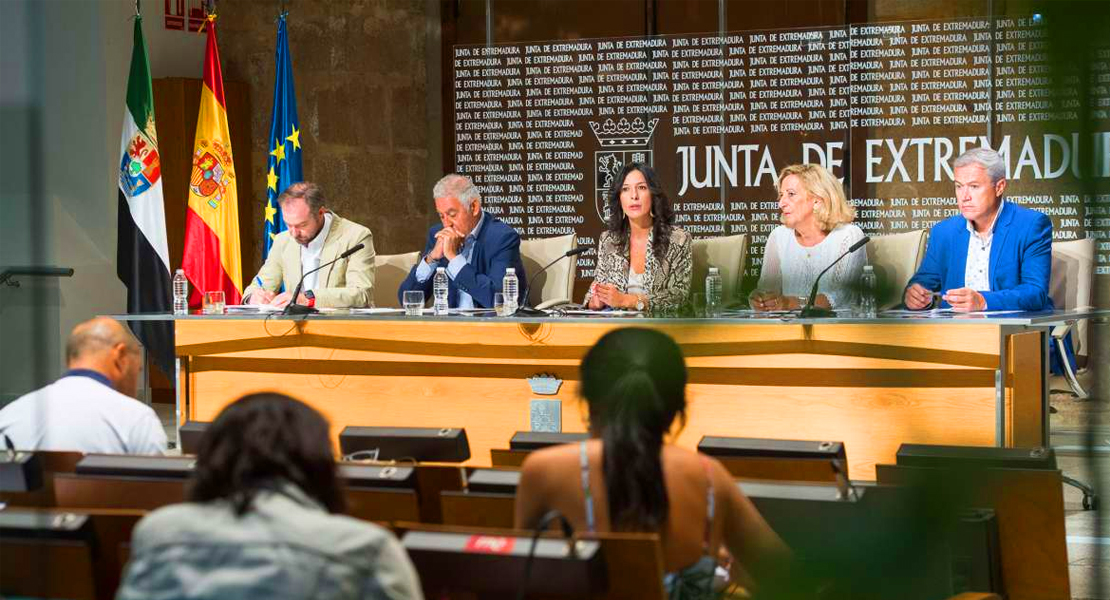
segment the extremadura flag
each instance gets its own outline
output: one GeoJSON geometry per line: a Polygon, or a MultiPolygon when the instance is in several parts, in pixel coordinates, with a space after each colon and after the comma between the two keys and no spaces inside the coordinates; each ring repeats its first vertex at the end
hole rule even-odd
{"type": "MultiPolygon", "coordinates": [[[[151,78],[146,48],[141,27],[141,16],[135,15],[134,38],[122,130],[118,186],[118,206],[117,275],[127,288],[127,309],[129,313],[167,313],[171,311],[171,284],[160,159],[158,149],[151,78]]],[[[168,375],[172,373],[173,349],[174,345],[172,323],[167,321],[129,321],[131,328],[161,369],[168,375]]]]}

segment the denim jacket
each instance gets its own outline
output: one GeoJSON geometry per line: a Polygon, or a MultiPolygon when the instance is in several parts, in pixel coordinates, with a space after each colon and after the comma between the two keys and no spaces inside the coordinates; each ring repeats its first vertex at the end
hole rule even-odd
{"type": "Polygon", "coordinates": [[[230,503],[223,500],[201,503],[185,503],[161,508],[142,519],[133,532],[131,556],[116,600],[145,600],[263,598],[274,600],[422,599],[422,593],[415,570],[398,540],[389,532],[376,525],[345,516],[330,514],[293,484],[282,483],[273,491],[259,491],[245,515],[237,517],[230,503]]]}

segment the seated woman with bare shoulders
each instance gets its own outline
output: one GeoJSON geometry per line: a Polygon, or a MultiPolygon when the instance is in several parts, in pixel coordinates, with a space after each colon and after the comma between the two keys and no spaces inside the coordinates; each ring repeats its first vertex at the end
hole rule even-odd
{"type": "Polygon", "coordinates": [[[681,350],[670,337],[657,331],[639,328],[624,328],[605,334],[588,353],[581,364],[582,393],[589,407],[591,441],[555,447],[532,453],[523,464],[516,505],[515,526],[524,529],[534,528],[548,511],[557,510],[580,532],[659,532],[667,574],[664,583],[671,598],[711,598],[719,548],[724,545],[757,584],[778,579],[790,557],[787,549],[717,460],[663,441],[676,419],[685,420],[686,370],[681,350]]]}

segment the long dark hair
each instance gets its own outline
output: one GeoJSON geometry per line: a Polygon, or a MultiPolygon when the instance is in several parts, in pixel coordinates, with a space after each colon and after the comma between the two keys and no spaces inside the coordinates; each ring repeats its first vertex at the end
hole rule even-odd
{"type": "Polygon", "coordinates": [[[653,252],[658,262],[664,261],[675,219],[672,203],[660,185],[655,171],[648,165],[634,162],[625,165],[615,180],[615,184],[608,200],[610,218],[608,224],[609,231],[617,235],[622,252],[627,252],[630,238],[630,226],[623,214],[620,198],[621,187],[629,174],[634,171],[638,171],[643,175],[651,194],[651,211],[653,215],[653,252]]]}
{"type": "Polygon", "coordinates": [[[677,416],[681,423],[685,422],[685,387],[687,375],[681,350],[669,336],[654,330],[639,328],[623,328],[606,333],[588,352],[581,365],[582,392],[588,404],[591,430],[600,435],[603,445],[603,467],[610,519],[614,530],[657,531],[666,522],[669,506],[662,470],[661,455],[663,439],[677,416]]]}
{"type": "Polygon", "coordinates": [[[201,502],[222,499],[231,501],[238,515],[245,514],[259,489],[274,489],[278,481],[285,480],[299,487],[305,494],[319,502],[332,514],[344,511],[344,499],[338,480],[327,420],[316,411],[299,401],[282,394],[269,392],[247,395],[226,407],[206,431],[200,443],[190,499],[201,502]]]}

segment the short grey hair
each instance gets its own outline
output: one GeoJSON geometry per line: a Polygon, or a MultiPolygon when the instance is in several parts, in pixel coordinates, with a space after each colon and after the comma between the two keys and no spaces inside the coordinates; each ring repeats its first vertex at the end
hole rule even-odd
{"type": "Polygon", "coordinates": [[[325,206],[326,201],[323,193],[321,189],[317,184],[309,182],[296,182],[287,187],[279,196],[277,200],[278,204],[283,206],[291,199],[301,198],[305,200],[311,212],[316,213],[325,206]]]}
{"type": "Polygon", "coordinates": [[[953,170],[973,164],[977,164],[986,170],[991,179],[992,184],[996,183],[1001,180],[1006,179],[1006,165],[1000,154],[994,150],[987,147],[981,147],[968,150],[955,159],[952,165],[953,170]]]}
{"type": "Polygon", "coordinates": [[[437,199],[453,197],[457,199],[466,206],[468,210],[472,208],[475,201],[480,201],[481,197],[480,193],[477,187],[468,177],[460,174],[453,173],[447,175],[439,180],[435,185],[433,189],[433,198],[437,199]]]}
{"type": "Polygon", "coordinates": [[[113,319],[105,317],[99,317],[78,324],[72,331],[66,342],[66,356],[67,362],[72,362],[80,357],[110,349],[121,343],[125,344],[130,352],[141,353],[141,346],[137,340],[126,327],[113,319]]]}

